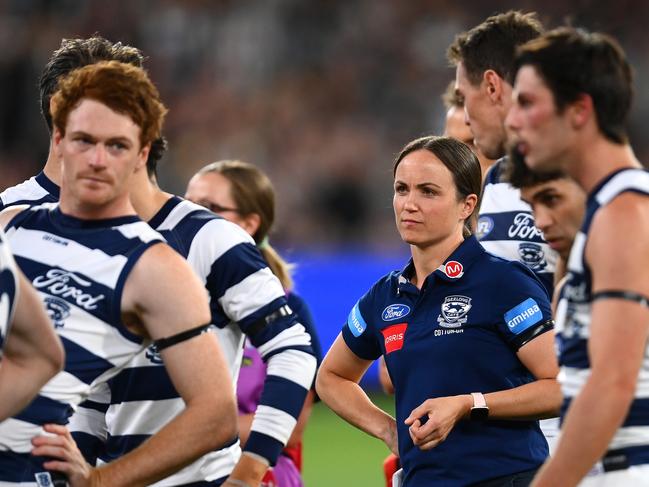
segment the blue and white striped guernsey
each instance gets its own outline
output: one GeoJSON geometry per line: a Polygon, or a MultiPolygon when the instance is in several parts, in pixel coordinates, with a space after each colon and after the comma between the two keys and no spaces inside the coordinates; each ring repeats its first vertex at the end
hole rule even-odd
{"type": "Polygon", "coordinates": [[[0,210],[12,206],[25,204],[32,206],[39,205],[45,203],[59,202],[60,188],[41,171],[39,174],[15,186],[5,189],[0,195],[0,210]]]}
{"type": "Polygon", "coordinates": [[[14,311],[18,296],[18,279],[16,265],[10,249],[3,231],[0,229],[0,356],[1,358],[3,345],[10,328],[14,311]]]}
{"type": "MultiPolygon", "coordinates": [[[[309,336],[288,310],[284,290],[263,259],[250,236],[238,226],[188,201],[173,196],[149,223],[164,236],[172,247],[185,257],[204,283],[209,293],[213,325],[231,370],[234,390],[242,359],[244,335],[260,319],[279,311],[282,316],[250,338],[268,364],[268,377],[246,449],[262,456],[274,463],[293,430],[307,392],[312,383],[316,362],[311,350],[309,336]]],[[[71,419],[71,430],[84,455],[92,464],[97,457],[99,464],[111,461],[128,452],[159,430],[183,409],[184,403],[172,385],[159,357],[153,350],[147,349],[104,387],[98,389],[90,401],[84,404],[71,419]]],[[[240,448],[237,442],[218,451],[211,452],[155,486],[205,485],[229,475],[240,456],[240,448]]]]}
{"type": "MultiPolygon", "coordinates": [[[[568,279],[562,290],[556,316],[556,328],[559,353],[560,373],[558,377],[561,384],[564,400],[561,417],[563,418],[571,402],[580,392],[590,373],[590,364],[588,354],[588,339],[590,332],[592,305],[591,285],[592,277],[584,255],[590,228],[597,211],[623,192],[633,192],[649,196],[649,172],[639,169],[623,169],[612,174],[597,186],[588,197],[584,222],[574,241],[568,263],[568,279]]],[[[646,349],[635,392],[635,398],[622,425],[615,434],[609,446],[609,451],[615,450],[615,458],[624,460],[627,465],[649,464],[649,343],[646,349]]]]}
{"type": "Polygon", "coordinates": [[[535,226],[534,219],[530,206],[520,199],[520,191],[503,179],[502,171],[505,158],[501,158],[493,165],[488,172],[484,182],[483,191],[476,234],[480,242],[487,251],[499,257],[523,263],[539,277],[547,289],[550,296],[552,296],[554,274],[556,267],[557,253],[549,247],[543,238],[542,232],[535,226]]]}
{"type": "Polygon", "coordinates": [[[42,297],[65,350],[66,360],[64,369],[47,383],[33,402],[18,415],[0,423],[0,485],[46,485],[47,473],[39,473],[40,463],[30,455],[31,439],[42,432],[41,425],[45,423],[65,424],[76,406],[86,398],[91,390],[112,377],[146,346],[143,340],[126,329],[121,320],[121,295],[128,275],[144,251],[163,240],[160,235],[135,216],[101,220],[82,220],[63,214],[57,204],[50,203],[25,210],[12,219],[5,231],[18,265],[42,297]]]}

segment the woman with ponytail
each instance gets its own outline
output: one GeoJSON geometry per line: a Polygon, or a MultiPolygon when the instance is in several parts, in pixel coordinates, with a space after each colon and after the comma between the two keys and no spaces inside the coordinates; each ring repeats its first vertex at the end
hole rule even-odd
{"type": "MultiPolygon", "coordinates": [[[[292,291],[291,265],[286,262],[269,243],[269,233],[275,220],[275,193],[270,179],[256,166],[242,161],[226,160],[209,164],[198,171],[189,182],[186,193],[186,198],[239,225],[252,237],[272,271],[279,279],[286,292],[288,303],[311,336],[311,343],[319,363],[322,356],[321,349],[311,314],[305,302],[292,291]]],[[[247,342],[237,386],[237,395],[239,411],[239,431],[242,444],[247,440],[254,414],[262,394],[266,377],[266,366],[256,349],[247,342]]],[[[269,473],[264,485],[282,487],[302,487],[301,471],[302,463],[302,435],[316,396],[313,387],[307,398],[292,435],[277,463],[269,473]]]]}

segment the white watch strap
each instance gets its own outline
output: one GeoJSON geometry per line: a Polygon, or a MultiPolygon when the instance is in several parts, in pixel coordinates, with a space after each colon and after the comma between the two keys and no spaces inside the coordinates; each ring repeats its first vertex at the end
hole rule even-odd
{"type": "Polygon", "coordinates": [[[483,394],[478,392],[473,392],[475,393],[471,393],[472,399],[473,397],[473,407],[476,408],[485,408],[487,407],[485,399],[483,394]]]}

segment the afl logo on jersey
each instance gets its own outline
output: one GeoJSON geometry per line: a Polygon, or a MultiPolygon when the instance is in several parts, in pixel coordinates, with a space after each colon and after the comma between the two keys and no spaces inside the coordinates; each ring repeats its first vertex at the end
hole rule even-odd
{"type": "Polygon", "coordinates": [[[460,278],[464,274],[463,267],[461,263],[456,261],[448,261],[444,266],[444,272],[448,277],[453,278],[460,278]]]}
{"type": "Polygon", "coordinates": [[[390,321],[402,318],[406,316],[411,312],[409,306],[401,304],[391,304],[384,309],[382,316],[383,321],[390,321]]]}
{"type": "Polygon", "coordinates": [[[441,306],[441,313],[437,319],[439,326],[446,328],[457,328],[468,321],[467,315],[472,306],[471,303],[471,298],[459,295],[446,296],[441,306]]]}
{"type": "Polygon", "coordinates": [[[479,241],[480,240],[487,236],[492,231],[494,227],[494,223],[493,219],[487,216],[480,216],[477,225],[476,235],[479,241]]]}

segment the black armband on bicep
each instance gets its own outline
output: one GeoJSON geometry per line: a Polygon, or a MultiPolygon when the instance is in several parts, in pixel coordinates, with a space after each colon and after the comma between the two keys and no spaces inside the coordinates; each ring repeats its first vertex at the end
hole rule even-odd
{"type": "Polygon", "coordinates": [[[525,330],[513,340],[513,345],[516,352],[525,345],[531,341],[544,333],[553,329],[554,327],[554,322],[551,318],[532,326],[525,330]]]}
{"type": "Polygon", "coordinates": [[[625,300],[638,303],[645,307],[649,307],[649,298],[639,293],[633,291],[623,290],[603,290],[597,292],[592,295],[592,301],[604,299],[618,299],[625,300]]]}
{"type": "Polygon", "coordinates": [[[212,324],[205,324],[176,334],[169,337],[159,339],[154,341],[153,345],[158,353],[165,349],[188,340],[203,333],[207,331],[212,324]]]}
{"type": "Polygon", "coordinates": [[[292,310],[289,305],[284,305],[280,307],[280,308],[248,325],[244,331],[248,336],[254,336],[266,327],[273,324],[276,320],[293,314],[292,310]]]}

